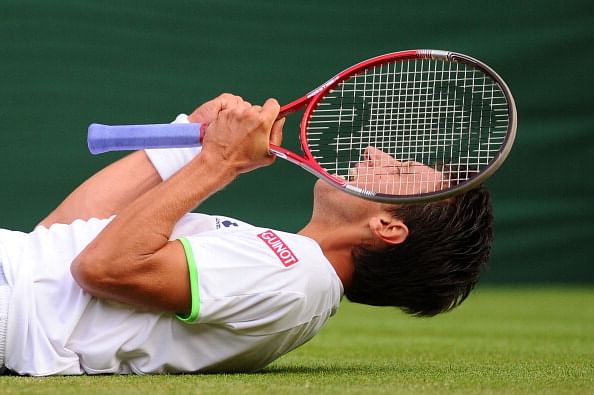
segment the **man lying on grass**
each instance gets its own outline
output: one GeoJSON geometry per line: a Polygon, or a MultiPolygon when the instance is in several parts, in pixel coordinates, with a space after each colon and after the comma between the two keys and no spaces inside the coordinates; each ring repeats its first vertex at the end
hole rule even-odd
{"type": "MultiPolygon", "coordinates": [[[[140,150],[110,165],[86,181],[29,234],[0,229],[0,365],[6,371],[27,375],[256,371],[311,339],[336,311],[343,295],[355,302],[400,308],[411,314],[429,316],[452,309],[468,296],[488,258],[492,236],[490,198],[482,187],[446,201],[420,205],[392,206],[360,199],[318,182],[314,189],[314,207],[310,222],[297,234],[257,227],[227,217],[188,213],[242,174],[273,163],[267,145],[281,143],[283,120],[276,121],[279,105],[272,98],[260,106],[252,105],[235,96],[225,94],[198,107],[189,117],[181,117],[179,121],[209,123],[202,149],[140,150]]],[[[369,147],[365,161],[389,160],[382,151],[369,147]]]]}

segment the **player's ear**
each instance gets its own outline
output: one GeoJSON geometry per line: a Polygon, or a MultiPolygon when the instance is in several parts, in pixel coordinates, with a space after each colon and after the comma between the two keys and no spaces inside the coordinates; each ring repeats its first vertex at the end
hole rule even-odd
{"type": "Polygon", "coordinates": [[[369,223],[369,228],[376,238],[390,245],[402,244],[408,236],[409,230],[405,223],[402,220],[395,218],[387,212],[382,212],[370,218],[369,223]]]}

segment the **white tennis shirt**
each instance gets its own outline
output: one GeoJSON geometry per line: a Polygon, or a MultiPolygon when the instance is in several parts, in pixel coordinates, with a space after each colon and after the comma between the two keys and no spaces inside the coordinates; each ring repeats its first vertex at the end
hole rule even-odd
{"type": "Polygon", "coordinates": [[[9,310],[5,364],[8,368],[21,374],[35,375],[121,373],[165,373],[211,371],[254,371],[262,368],[275,359],[310,340],[338,308],[343,291],[339,278],[315,241],[302,236],[256,227],[231,218],[188,213],[177,225],[171,238],[182,238],[188,260],[195,263],[197,275],[194,293],[198,315],[194,323],[183,322],[172,314],[149,312],[121,304],[93,298],[80,288],[70,274],[70,263],[83,248],[108,224],[109,220],[76,221],[69,225],[56,224],[47,229],[40,226],[30,234],[0,229],[0,258],[7,281],[12,288],[9,310]]]}

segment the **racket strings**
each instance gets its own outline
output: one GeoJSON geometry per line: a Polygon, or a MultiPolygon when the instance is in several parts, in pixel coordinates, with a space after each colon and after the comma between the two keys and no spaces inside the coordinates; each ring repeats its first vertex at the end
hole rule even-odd
{"type": "Polygon", "coordinates": [[[321,167],[331,174],[346,179],[353,186],[377,193],[392,195],[412,195],[438,191],[462,183],[488,166],[500,150],[506,138],[509,122],[507,101],[499,85],[481,70],[465,64],[431,59],[417,59],[375,65],[341,82],[317,103],[308,120],[307,137],[308,148],[321,167]]]}

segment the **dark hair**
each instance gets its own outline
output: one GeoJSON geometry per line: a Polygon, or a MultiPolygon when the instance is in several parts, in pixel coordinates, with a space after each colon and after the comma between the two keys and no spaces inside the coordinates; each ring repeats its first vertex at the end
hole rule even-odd
{"type": "Polygon", "coordinates": [[[352,281],[345,294],[349,301],[377,306],[396,306],[408,313],[419,316],[431,316],[448,311],[459,305],[470,293],[488,262],[493,236],[492,226],[493,220],[490,195],[486,189],[479,187],[449,200],[429,203],[395,206],[391,213],[407,225],[409,233],[405,242],[380,250],[373,250],[362,245],[353,251],[354,267],[352,281]]]}

